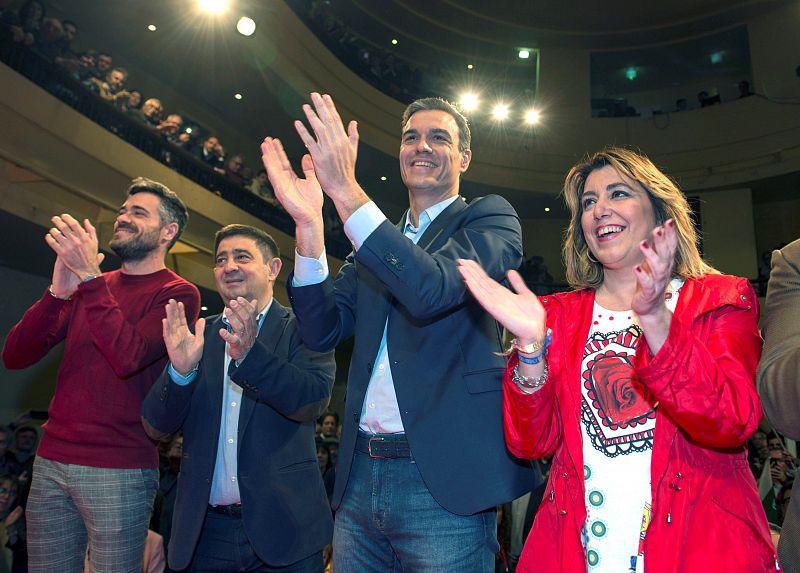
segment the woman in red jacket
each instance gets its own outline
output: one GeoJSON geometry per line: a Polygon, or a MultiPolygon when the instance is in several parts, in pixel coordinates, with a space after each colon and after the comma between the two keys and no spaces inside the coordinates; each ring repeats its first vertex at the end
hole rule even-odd
{"type": "Polygon", "coordinates": [[[753,379],[761,349],[756,296],[746,279],[722,275],[701,259],[687,201],[675,184],[645,157],[625,149],[609,148],[576,165],[567,176],[563,191],[572,216],[563,247],[569,281],[576,291],[537,298],[513,270],[508,276],[515,293],[492,280],[472,261],[460,261],[460,270],[473,296],[515,336],[504,382],[504,417],[507,448],[518,457],[534,459],[554,453],[547,490],[521,558],[518,571],[542,573],[600,572],[759,572],[780,570],[754,480],[746,460],[746,438],[755,431],[762,414],[753,379]]]}

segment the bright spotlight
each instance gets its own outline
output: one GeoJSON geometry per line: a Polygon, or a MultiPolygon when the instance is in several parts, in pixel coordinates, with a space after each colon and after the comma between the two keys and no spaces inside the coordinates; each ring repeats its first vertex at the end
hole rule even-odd
{"type": "Polygon", "coordinates": [[[235,99],[238,100],[242,100],[243,98],[242,94],[240,93],[235,93],[234,96],[235,99]]]}
{"type": "Polygon", "coordinates": [[[238,20],[237,25],[237,31],[244,36],[252,36],[256,29],[256,24],[254,20],[248,17],[244,16],[238,20]]]}
{"type": "Polygon", "coordinates": [[[223,12],[227,9],[230,0],[197,0],[197,3],[200,9],[206,12],[214,14],[219,14],[223,12]]]}
{"type": "Polygon", "coordinates": [[[550,208],[549,207],[545,207],[544,210],[546,212],[550,212],[550,208]]]}
{"type": "Polygon", "coordinates": [[[474,68],[473,64],[468,64],[467,67],[467,69],[472,70],[474,68]]]}
{"type": "Polygon", "coordinates": [[[193,131],[194,130],[190,127],[186,127],[185,131],[187,134],[191,134],[193,131]]]}
{"type": "Polygon", "coordinates": [[[398,40],[395,38],[394,37],[391,41],[392,46],[393,45],[397,45],[398,44],[398,40]]]}
{"type": "Polygon", "coordinates": [[[152,32],[156,31],[157,30],[157,26],[153,24],[151,24],[147,26],[147,29],[152,32]]]}
{"type": "Polygon", "coordinates": [[[497,103],[493,108],[492,113],[492,117],[496,120],[503,120],[507,118],[509,114],[509,105],[502,103],[497,103]]]}
{"type": "Polygon", "coordinates": [[[539,122],[541,117],[539,112],[535,109],[531,108],[525,112],[524,119],[526,123],[530,125],[534,125],[539,122]]]}
{"type": "Polygon", "coordinates": [[[518,55],[519,59],[528,59],[530,56],[530,51],[528,50],[519,50],[518,55]]]}
{"type": "Polygon", "coordinates": [[[385,176],[381,176],[380,179],[382,181],[386,181],[387,179],[387,177],[385,176]]]}
{"type": "Polygon", "coordinates": [[[459,102],[459,106],[463,111],[470,112],[476,110],[478,106],[479,102],[478,95],[474,93],[469,92],[461,95],[459,102]]]}

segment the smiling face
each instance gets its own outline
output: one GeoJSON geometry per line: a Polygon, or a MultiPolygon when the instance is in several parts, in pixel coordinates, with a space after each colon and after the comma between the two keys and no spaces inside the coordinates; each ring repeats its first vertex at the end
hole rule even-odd
{"type": "Polygon", "coordinates": [[[402,180],[411,193],[423,193],[433,196],[444,198],[457,194],[460,174],[467,170],[471,159],[471,150],[459,151],[458,127],[454,118],[449,113],[439,110],[423,110],[415,113],[410,117],[403,130],[399,157],[402,180]]]}
{"type": "Polygon", "coordinates": [[[277,257],[265,258],[255,239],[244,235],[234,235],[222,239],[218,245],[215,262],[214,273],[217,289],[225,305],[240,296],[248,300],[257,299],[258,308],[262,309],[272,297],[273,285],[279,273],[281,266],[281,260],[277,257]]]}
{"type": "Polygon", "coordinates": [[[112,238],[109,242],[110,248],[124,261],[133,261],[142,260],[161,245],[169,242],[174,234],[168,230],[168,226],[163,226],[159,211],[161,199],[153,193],[141,192],[130,196],[120,209],[114,227],[112,238]]]}
{"type": "Polygon", "coordinates": [[[596,259],[607,269],[632,268],[640,263],[643,257],[639,246],[642,241],[650,237],[650,233],[656,225],[653,205],[646,190],[637,182],[620,174],[613,166],[607,165],[591,172],[586,180],[580,200],[581,210],[581,227],[589,249],[596,259]]]}

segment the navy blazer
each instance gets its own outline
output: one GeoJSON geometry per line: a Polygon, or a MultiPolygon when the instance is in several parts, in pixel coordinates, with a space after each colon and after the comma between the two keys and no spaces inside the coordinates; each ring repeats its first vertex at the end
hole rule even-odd
{"type": "Polygon", "coordinates": [[[506,359],[494,353],[502,348],[502,328],[471,298],[457,269],[456,258],[476,260],[494,279],[502,280],[507,269],[518,269],[522,260],[521,226],[517,214],[505,199],[492,195],[466,203],[458,198],[430,224],[416,246],[388,221],[383,222],[347,260],[336,277],[315,285],[293,288],[290,275],[287,288],[304,342],[313,350],[328,351],[347,338],[355,336],[346,397],[343,432],[339,450],[336,484],[331,504],[338,508],[348,480],[363,402],[388,316],[387,341],[395,390],[406,435],[423,480],[436,501],[453,514],[470,515],[515,498],[536,486],[531,464],[514,458],[505,448],[502,419],[502,375],[506,359]]]}
{"type": "MultiPolygon", "coordinates": [[[[231,362],[230,374],[232,381],[244,389],[239,419],[238,476],[242,507],[242,518],[247,536],[260,559],[273,566],[292,564],[322,549],[332,539],[332,518],[316,457],[315,420],[328,404],[334,377],[335,364],[333,354],[312,352],[302,344],[294,318],[286,308],[273,300],[255,344],[238,368],[231,362]]],[[[220,430],[223,390],[224,342],[217,331],[225,325],[219,315],[208,319],[205,331],[205,345],[197,378],[189,385],[181,386],[174,383],[165,370],[143,401],[142,414],[146,427],[168,435],[183,429],[183,449],[168,557],[171,569],[183,569],[189,566],[203,526],[209,499],[220,430]]]]}

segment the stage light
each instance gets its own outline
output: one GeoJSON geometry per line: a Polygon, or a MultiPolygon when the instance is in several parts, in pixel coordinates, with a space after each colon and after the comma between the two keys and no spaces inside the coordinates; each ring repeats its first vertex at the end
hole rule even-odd
{"type": "Polygon", "coordinates": [[[386,181],[387,179],[387,177],[385,176],[381,176],[380,179],[382,181],[386,181]]]}
{"type": "Polygon", "coordinates": [[[151,24],[147,26],[147,29],[152,32],[156,31],[157,29],[157,27],[153,24],[151,24]]]}
{"type": "Polygon", "coordinates": [[[718,64],[722,62],[723,58],[723,52],[718,51],[711,54],[710,55],[710,62],[713,64],[718,64]]]}
{"type": "Polygon", "coordinates": [[[223,12],[227,9],[229,2],[228,0],[197,0],[197,4],[201,10],[210,13],[215,14],[219,14],[223,12]]]}
{"type": "Polygon", "coordinates": [[[522,49],[524,50],[519,50],[518,55],[519,59],[528,59],[530,56],[530,51],[528,50],[522,49]]]}
{"type": "Polygon", "coordinates": [[[497,103],[493,108],[492,113],[492,117],[496,120],[500,121],[506,119],[509,114],[509,106],[504,103],[497,103]]]}
{"type": "Polygon", "coordinates": [[[458,105],[463,111],[470,112],[476,110],[479,104],[479,99],[476,93],[468,92],[461,95],[459,99],[458,105]]]}
{"type": "Polygon", "coordinates": [[[237,31],[244,36],[252,36],[256,29],[256,24],[254,20],[248,17],[244,16],[238,20],[237,25],[237,31]]]}
{"type": "Polygon", "coordinates": [[[525,112],[525,116],[524,117],[525,123],[530,125],[534,125],[538,123],[541,117],[539,112],[536,109],[532,108],[525,112]]]}
{"type": "Polygon", "coordinates": [[[394,38],[391,41],[391,42],[393,45],[397,45],[398,44],[398,40],[394,38]]]}
{"type": "Polygon", "coordinates": [[[546,212],[550,212],[550,208],[549,207],[545,207],[544,210],[546,212]]]}
{"type": "Polygon", "coordinates": [[[474,68],[473,64],[468,64],[467,67],[467,69],[472,70],[474,68]]]}
{"type": "Polygon", "coordinates": [[[236,93],[234,96],[235,99],[238,100],[242,100],[243,97],[241,93],[236,93]]]}
{"type": "Polygon", "coordinates": [[[206,306],[201,306],[201,310],[203,311],[207,311],[208,309],[208,307],[206,306]]]}

